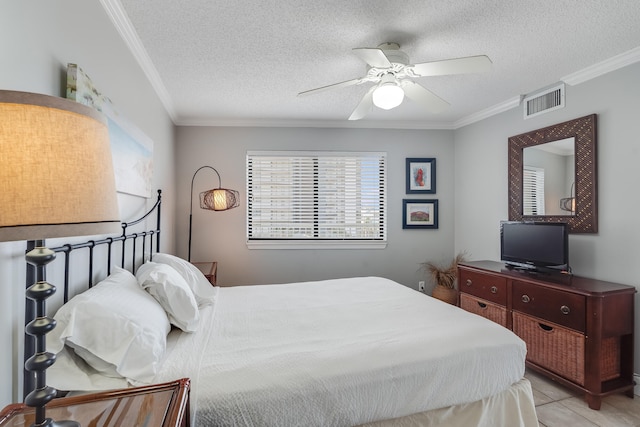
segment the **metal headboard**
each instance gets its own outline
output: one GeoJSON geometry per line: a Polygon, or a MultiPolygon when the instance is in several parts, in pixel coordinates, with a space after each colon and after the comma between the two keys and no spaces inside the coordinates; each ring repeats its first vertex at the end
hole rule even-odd
{"type": "MultiPolygon", "coordinates": [[[[106,263],[107,275],[111,273],[113,246],[114,242],[121,242],[121,253],[120,266],[126,269],[127,242],[131,243],[131,261],[130,270],[135,273],[136,267],[144,263],[145,248],[148,248],[148,253],[152,255],[155,247],[155,252],[160,252],[161,214],[161,190],[158,190],[156,204],[140,218],[122,224],[122,233],[117,236],[77,243],[61,245],[50,249],[56,253],[64,253],[64,279],[62,284],[63,290],[63,300],[65,304],[69,300],[70,276],[69,271],[71,255],[73,251],[86,248],[89,252],[88,269],[88,289],[94,285],[94,248],[98,246],[107,245],[107,258],[106,263]],[[156,213],[156,223],[155,228],[127,234],[132,227],[142,222],[154,212],[156,213]],[[138,238],[142,240],[141,246],[142,250],[138,254],[136,242],[138,238]]],[[[24,338],[24,360],[29,359],[35,352],[35,338],[25,333],[24,338]]],[[[35,387],[35,374],[25,369],[24,374],[23,398],[35,387]]],[[[36,315],[34,302],[26,298],[25,307],[25,325],[32,321],[36,315]]],[[[36,268],[27,263],[26,272],[26,287],[31,286],[36,280],[36,268]]],[[[36,247],[36,241],[27,241],[27,252],[36,247]]]]}

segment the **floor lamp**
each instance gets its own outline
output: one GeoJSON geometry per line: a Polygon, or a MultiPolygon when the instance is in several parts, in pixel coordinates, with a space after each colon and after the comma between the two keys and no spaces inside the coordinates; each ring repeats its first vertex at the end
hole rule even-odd
{"type": "Polygon", "coordinates": [[[35,354],[25,362],[25,369],[35,374],[36,388],[25,397],[25,404],[35,408],[35,423],[31,426],[73,426],[78,424],[72,421],[54,421],[45,416],[45,406],[56,396],[56,390],[46,385],[46,369],[55,362],[55,355],[46,351],[46,334],[55,328],[55,320],[47,316],[45,300],[55,293],[56,288],[45,281],[46,265],[55,258],[55,253],[44,246],[44,239],[60,237],[117,233],[121,230],[108,132],[105,118],[95,110],[70,100],[39,94],[0,90],[0,241],[35,241],[35,248],[26,254],[26,259],[36,270],[36,283],[27,289],[26,297],[34,302],[36,318],[26,325],[25,332],[35,338],[35,354]]]}
{"type": "Polygon", "coordinates": [[[237,191],[228,189],[221,188],[221,180],[220,175],[216,169],[210,166],[203,166],[196,170],[191,180],[190,201],[189,228],[188,257],[188,261],[191,261],[192,226],[193,212],[193,189],[195,177],[201,169],[210,169],[214,171],[218,177],[220,187],[202,192],[199,194],[200,206],[201,209],[217,211],[222,211],[231,209],[239,206],[239,194],[237,191]]]}

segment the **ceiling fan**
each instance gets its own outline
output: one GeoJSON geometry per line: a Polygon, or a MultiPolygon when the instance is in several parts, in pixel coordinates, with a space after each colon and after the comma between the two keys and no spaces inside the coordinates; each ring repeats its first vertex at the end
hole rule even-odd
{"type": "Polygon", "coordinates": [[[349,118],[349,120],[359,120],[369,113],[374,105],[383,109],[392,109],[401,104],[405,96],[411,100],[419,104],[432,113],[440,112],[447,108],[450,104],[429,90],[411,80],[412,78],[482,72],[490,70],[492,63],[488,57],[483,55],[414,64],[410,64],[408,55],[399,50],[400,46],[396,43],[384,43],[375,48],[354,48],[353,52],[368,65],[367,75],[362,77],[301,92],[297,96],[302,96],[321,92],[325,90],[367,83],[376,83],[366,93],[349,118]]]}

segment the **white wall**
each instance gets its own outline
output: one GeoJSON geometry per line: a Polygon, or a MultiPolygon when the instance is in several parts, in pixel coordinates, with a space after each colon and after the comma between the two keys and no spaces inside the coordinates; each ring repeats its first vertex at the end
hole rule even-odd
{"type": "MultiPolygon", "coordinates": [[[[523,120],[521,108],[514,109],[457,130],[455,134],[455,162],[456,166],[455,187],[455,250],[470,249],[476,259],[499,260],[499,221],[507,218],[507,141],[508,137],[594,113],[597,113],[597,153],[599,230],[598,234],[570,235],[570,264],[575,274],[640,287],[640,223],[637,216],[640,211],[640,198],[635,187],[640,181],[640,147],[637,124],[640,113],[640,64],[637,63],[573,87],[567,86],[566,107],[528,120],[523,120]]],[[[636,308],[635,369],[635,373],[640,372],[640,316],[636,308]]],[[[636,307],[639,300],[636,293],[636,307]]]]}
{"type": "MultiPolygon", "coordinates": [[[[3,1],[0,16],[0,89],[34,92],[65,97],[66,63],[76,63],[88,74],[99,89],[110,98],[121,113],[154,140],[154,189],[163,188],[164,194],[162,248],[166,251],[174,251],[174,199],[175,195],[174,172],[174,126],[141,70],[100,5],[98,1],[70,0],[43,1],[31,0],[3,1]]],[[[22,357],[22,338],[24,318],[24,285],[25,281],[24,242],[0,243],[0,349],[0,408],[13,401],[21,401],[22,357]]],[[[120,211],[124,221],[146,210],[146,205],[156,200],[119,195],[120,211]]],[[[53,240],[48,244],[55,245],[53,240]]]]}
{"type": "Polygon", "coordinates": [[[199,166],[208,165],[215,167],[221,175],[223,187],[239,190],[241,197],[241,207],[223,212],[204,211],[197,207],[197,193],[218,186],[217,177],[213,171],[203,169],[196,178],[195,185],[192,256],[193,261],[218,260],[218,282],[223,285],[290,282],[378,274],[417,289],[417,281],[426,279],[424,273],[419,271],[420,263],[429,260],[450,260],[453,255],[454,205],[453,131],[302,128],[267,128],[179,127],[177,131],[177,161],[178,209],[176,213],[178,236],[185,236],[177,242],[178,254],[186,258],[188,238],[189,190],[192,175],[199,166]],[[386,249],[355,250],[250,250],[246,247],[246,218],[245,157],[247,150],[284,150],[386,151],[388,172],[388,245],[386,249]],[[403,198],[435,198],[439,200],[439,230],[402,230],[402,202],[403,198]],[[436,157],[436,195],[415,195],[405,194],[405,161],[406,157],[436,157]]]}

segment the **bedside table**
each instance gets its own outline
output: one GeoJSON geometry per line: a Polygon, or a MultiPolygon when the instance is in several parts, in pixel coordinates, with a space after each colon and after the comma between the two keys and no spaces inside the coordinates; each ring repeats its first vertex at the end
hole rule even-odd
{"type": "MultiPolygon", "coordinates": [[[[190,382],[187,378],[162,384],[102,392],[63,398],[54,399],[47,405],[46,416],[56,421],[67,420],[77,421],[83,427],[89,426],[110,427],[122,426],[141,427],[186,427],[190,426],[189,413],[189,400],[190,382]]],[[[34,421],[34,409],[23,404],[11,404],[4,408],[0,414],[0,427],[21,427],[31,425],[34,421]]]]}
{"type": "Polygon", "coordinates": [[[205,276],[213,286],[217,286],[217,262],[193,262],[192,264],[196,266],[205,276]]]}

